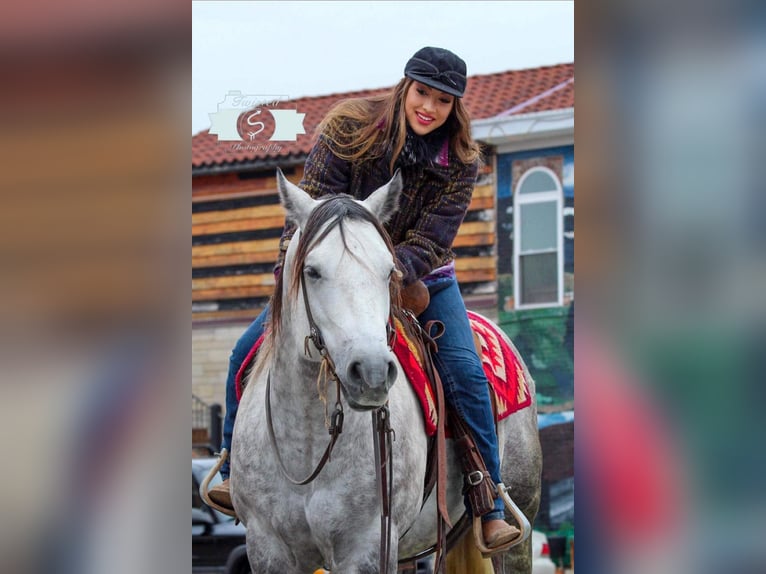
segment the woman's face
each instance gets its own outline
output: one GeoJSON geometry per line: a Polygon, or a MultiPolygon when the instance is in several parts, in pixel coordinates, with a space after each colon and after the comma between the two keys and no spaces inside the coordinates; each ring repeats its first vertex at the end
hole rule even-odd
{"type": "Polygon", "coordinates": [[[452,109],[455,98],[451,95],[413,80],[406,94],[404,106],[406,119],[411,129],[418,135],[423,136],[444,125],[452,109]]]}

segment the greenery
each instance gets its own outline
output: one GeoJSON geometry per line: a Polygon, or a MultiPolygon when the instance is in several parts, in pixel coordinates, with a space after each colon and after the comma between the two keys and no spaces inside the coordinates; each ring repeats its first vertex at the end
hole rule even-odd
{"type": "MultiPolygon", "coordinates": [[[[552,539],[561,538],[565,539],[564,550],[563,556],[561,557],[562,565],[567,568],[571,568],[572,564],[571,548],[574,537],[574,524],[570,522],[565,522],[556,530],[540,530],[545,533],[550,543],[552,539]]],[[[553,561],[558,565],[559,561],[560,560],[556,559],[553,561]]]]}
{"type": "Polygon", "coordinates": [[[539,405],[561,405],[571,402],[574,397],[573,322],[573,308],[568,306],[531,310],[499,311],[499,322],[501,327],[515,344],[527,364],[536,384],[539,405]]]}

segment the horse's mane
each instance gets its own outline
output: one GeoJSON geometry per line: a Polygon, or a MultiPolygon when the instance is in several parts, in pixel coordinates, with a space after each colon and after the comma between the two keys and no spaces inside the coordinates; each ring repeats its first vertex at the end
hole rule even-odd
{"type": "MultiPolygon", "coordinates": [[[[321,202],[314,208],[301,231],[295,257],[291,283],[288,288],[288,296],[292,298],[297,296],[302,276],[302,270],[309,252],[335,228],[339,228],[344,247],[348,250],[344,227],[345,220],[369,222],[381,236],[396,262],[393,244],[388,233],[378,219],[365,207],[346,194],[334,194],[321,198],[321,202]]],[[[277,276],[274,291],[270,301],[270,315],[264,343],[261,349],[259,364],[265,364],[265,358],[271,354],[282,323],[284,280],[285,275],[284,268],[277,276]]],[[[390,283],[391,306],[398,308],[400,303],[401,273],[393,273],[390,283]]]]}

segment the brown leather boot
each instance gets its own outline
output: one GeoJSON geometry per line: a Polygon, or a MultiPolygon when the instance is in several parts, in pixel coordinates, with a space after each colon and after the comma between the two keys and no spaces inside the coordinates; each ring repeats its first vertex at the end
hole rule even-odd
{"type": "Polygon", "coordinates": [[[500,546],[509,542],[518,536],[520,532],[519,529],[500,519],[487,521],[482,523],[482,531],[487,548],[492,548],[500,546]]]}
{"type": "Polygon", "coordinates": [[[231,498],[229,479],[228,478],[219,484],[209,489],[208,495],[211,500],[222,507],[233,510],[233,506],[231,498]]]}

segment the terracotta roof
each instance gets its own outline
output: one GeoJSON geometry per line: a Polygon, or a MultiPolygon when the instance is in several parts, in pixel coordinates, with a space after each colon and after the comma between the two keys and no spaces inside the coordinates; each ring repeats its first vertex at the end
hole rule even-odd
{"type": "MultiPolygon", "coordinates": [[[[469,77],[464,102],[473,120],[574,107],[574,63],[557,65],[473,76],[469,77]]],[[[264,163],[271,161],[277,163],[302,160],[311,148],[313,131],[332,105],[342,99],[377,95],[390,90],[393,86],[382,88],[295,99],[280,103],[275,109],[292,109],[305,114],[303,124],[306,134],[297,136],[296,142],[287,141],[269,142],[268,137],[274,130],[273,119],[270,114],[260,115],[252,120],[264,121],[264,127],[253,142],[218,141],[218,136],[206,130],[192,136],[192,168],[233,166],[237,164],[264,163]]],[[[238,130],[240,134],[246,133],[248,128],[245,121],[248,114],[244,113],[239,117],[238,130]]]]}

